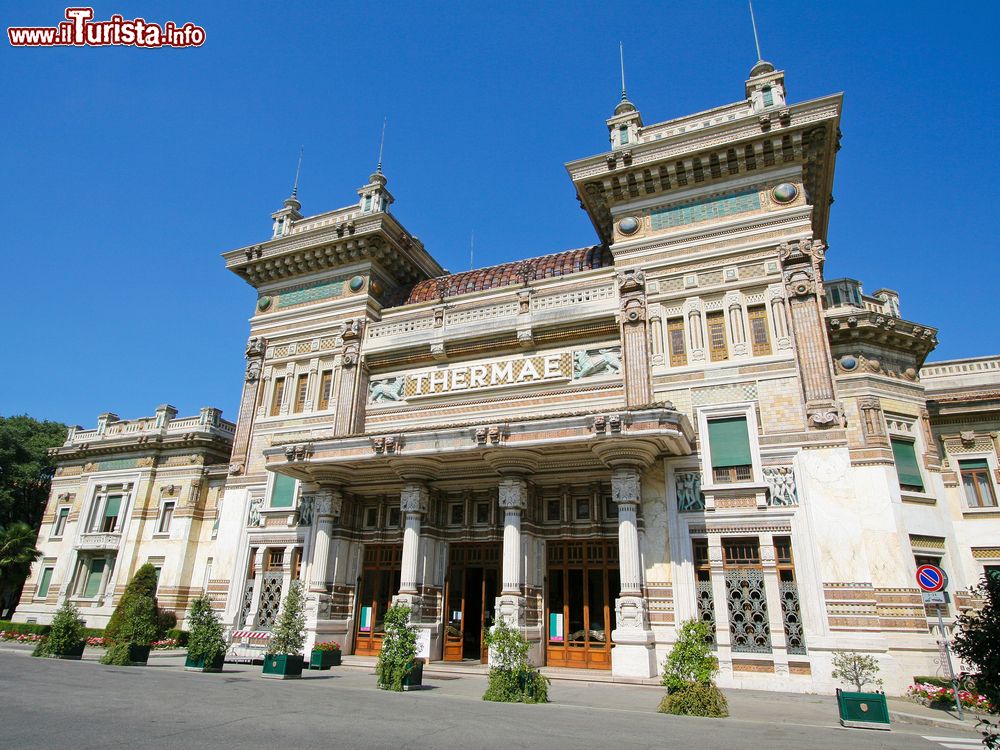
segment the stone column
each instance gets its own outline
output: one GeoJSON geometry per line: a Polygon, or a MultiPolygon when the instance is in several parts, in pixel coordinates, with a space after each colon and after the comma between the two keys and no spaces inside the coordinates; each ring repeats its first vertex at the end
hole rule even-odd
{"type": "Polygon", "coordinates": [[[399,594],[394,598],[394,603],[400,603],[411,608],[411,621],[420,621],[421,598],[418,587],[419,581],[419,553],[421,517],[428,511],[429,493],[427,486],[421,482],[408,482],[404,485],[401,495],[400,508],[405,520],[399,594]]]}
{"type": "Polygon", "coordinates": [[[640,471],[633,467],[619,467],[612,470],[612,497],[618,508],[619,556],[621,591],[615,602],[617,627],[611,635],[616,647],[612,651],[612,667],[614,675],[647,678],[656,675],[657,667],[653,643],[654,637],[649,622],[648,604],[642,593],[642,568],[637,523],[637,512],[641,499],[640,471]]]}
{"type": "Polygon", "coordinates": [[[255,576],[253,582],[253,587],[250,608],[249,608],[244,626],[249,628],[256,626],[261,594],[264,564],[266,549],[265,545],[256,548],[254,567],[255,576]]]}
{"type": "Polygon", "coordinates": [[[316,526],[316,534],[312,557],[310,586],[309,591],[328,595],[329,579],[329,554],[331,539],[335,518],[340,516],[343,500],[341,492],[335,489],[323,489],[314,494],[314,522],[316,526]]]}

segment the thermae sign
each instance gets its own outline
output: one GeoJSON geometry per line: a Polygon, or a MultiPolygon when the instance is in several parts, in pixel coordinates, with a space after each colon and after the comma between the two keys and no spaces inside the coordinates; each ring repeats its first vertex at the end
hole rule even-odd
{"type": "Polygon", "coordinates": [[[435,368],[375,379],[369,384],[369,404],[387,404],[417,398],[551,381],[578,379],[601,375],[620,375],[622,365],[619,345],[585,350],[551,353],[519,358],[511,358],[485,363],[435,368]]]}

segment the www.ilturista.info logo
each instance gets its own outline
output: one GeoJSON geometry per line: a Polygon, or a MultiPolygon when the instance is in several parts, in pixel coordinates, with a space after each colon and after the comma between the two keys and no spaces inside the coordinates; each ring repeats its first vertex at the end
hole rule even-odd
{"type": "Polygon", "coordinates": [[[8,27],[7,32],[11,46],[41,47],[52,46],[108,46],[117,45],[149,48],[168,47],[194,47],[204,45],[206,34],[204,29],[190,22],[180,25],[167,21],[163,25],[140,18],[126,19],[116,13],[107,21],[95,22],[93,7],[70,7],[65,9],[66,20],[53,27],[8,27]]]}

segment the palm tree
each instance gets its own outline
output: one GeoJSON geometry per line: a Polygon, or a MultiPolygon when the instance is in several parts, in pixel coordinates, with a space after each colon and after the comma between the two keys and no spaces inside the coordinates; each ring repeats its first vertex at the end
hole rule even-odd
{"type": "Polygon", "coordinates": [[[36,532],[26,523],[16,522],[0,530],[0,614],[13,608],[22,585],[29,573],[32,562],[40,556],[41,552],[35,548],[36,532]]]}

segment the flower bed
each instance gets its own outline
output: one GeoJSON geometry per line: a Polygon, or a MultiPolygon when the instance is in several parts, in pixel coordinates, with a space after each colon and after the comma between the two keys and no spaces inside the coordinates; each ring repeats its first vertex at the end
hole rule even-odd
{"type": "MultiPolygon", "coordinates": [[[[941,687],[926,683],[916,683],[907,690],[907,697],[930,707],[943,708],[954,705],[954,690],[950,687],[941,687]]],[[[985,712],[991,712],[992,708],[989,701],[985,696],[965,690],[959,690],[959,700],[964,708],[985,712]]]]}
{"type": "Polygon", "coordinates": [[[180,644],[178,639],[170,638],[154,641],[150,645],[152,649],[156,650],[175,649],[180,648],[180,644]]]}
{"type": "Polygon", "coordinates": [[[0,631],[0,641],[7,641],[21,643],[36,643],[44,639],[46,636],[35,633],[22,633],[10,631],[0,631]]]}
{"type": "Polygon", "coordinates": [[[108,640],[103,637],[93,636],[95,637],[88,637],[86,642],[87,646],[96,647],[106,647],[108,644],[108,640]]]}

